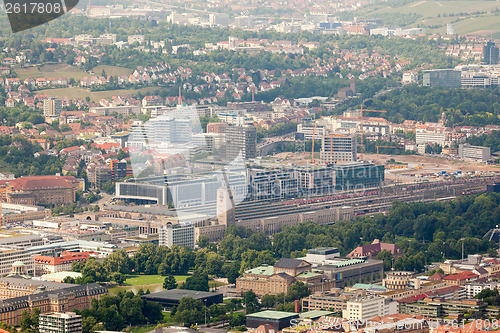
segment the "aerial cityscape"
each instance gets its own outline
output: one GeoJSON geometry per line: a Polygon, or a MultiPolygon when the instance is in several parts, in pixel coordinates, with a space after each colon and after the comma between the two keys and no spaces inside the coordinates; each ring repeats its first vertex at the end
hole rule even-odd
{"type": "Polygon", "coordinates": [[[0,333],[343,333],[500,333],[500,2],[496,0],[340,0],[324,1],[210,0],[85,1],[71,0],[4,1],[0,8],[0,283],[0,333]]]}

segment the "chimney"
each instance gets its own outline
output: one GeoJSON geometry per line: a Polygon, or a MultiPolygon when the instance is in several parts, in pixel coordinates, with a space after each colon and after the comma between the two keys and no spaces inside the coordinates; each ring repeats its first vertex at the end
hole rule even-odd
{"type": "Polygon", "coordinates": [[[300,313],[300,300],[295,300],[295,311],[296,313],[300,313]]]}

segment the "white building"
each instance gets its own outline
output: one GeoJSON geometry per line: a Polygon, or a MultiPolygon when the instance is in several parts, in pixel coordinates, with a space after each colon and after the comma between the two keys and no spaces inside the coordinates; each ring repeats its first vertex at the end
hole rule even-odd
{"type": "Polygon", "coordinates": [[[438,131],[417,130],[416,135],[416,141],[417,145],[421,144],[434,143],[443,146],[445,142],[446,136],[444,132],[438,131]]]}
{"type": "Polygon", "coordinates": [[[313,132],[314,134],[314,139],[317,140],[321,140],[325,134],[325,128],[322,126],[317,125],[315,130],[315,125],[313,124],[298,124],[297,129],[297,133],[303,133],[304,135],[304,140],[312,140],[313,138],[313,132]]]}
{"type": "Polygon", "coordinates": [[[486,283],[469,283],[465,285],[465,287],[466,295],[467,299],[471,299],[475,297],[478,294],[485,289],[489,289],[492,290],[496,289],[500,290],[500,283],[496,282],[490,282],[486,283]]]}
{"type": "Polygon", "coordinates": [[[54,313],[48,313],[40,314],[39,319],[39,333],[82,333],[82,317],[72,312],[68,312],[64,313],[52,312],[54,313]]]}
{"type": "Polygon", "coordinates": [[[227,27],[229,24],[229,17],[227,14],[221,13],[215,13],[209,15],[209,23],[211,27],[216,26],[227,27]]]}
{"type": "Polygon", "coordinates": [[[322,145],[320,155],[321,160],[325,163],[335,163],[340,161],[345,162],[354,162],[357,158],[356,154],[357,148],[356,136],[346,134],[334,133],[330,135],[324,135],[322,139],[322,145]]]}
{"type": "Polygon", "coordinates": [[[491,152],[489,147],[477,146],[473,146],[469,144],[460,144],[459,146],[458,155],[460,159],[467,160],[475,160],[480,162],[484,162],[488,161],[491,157],[491,152]]]}
{"type": "Polygon", "coordinates": [[[194,225],[190,223],[186,223],[176,224],[167,223],[167,225],[159,229],[159,245],[171,247],[172,245],[185,246],[189,247],[194,248],[195,242],[194,225]]]}
{"type": "Polygon", "coordinates": [[[347,301],[346,305],[346,309],[342,309],[342,317],[346,319],[353,320],[368,320],[378,316],[382,317],[394,314],[396,314],[398,310],[396,301],[378,296],[367,296],[365,297],[361,297],[347,301]]]}
{"type": "Polygon", "coordinates": [[[23,249],[0,248],[0,275],[2,276],[11,273],[13,264],[16,262],[22,262],[25,266],[28,274],[32,274],[34,271],[34,261],[33,257],[27,250],[23,249]]]}

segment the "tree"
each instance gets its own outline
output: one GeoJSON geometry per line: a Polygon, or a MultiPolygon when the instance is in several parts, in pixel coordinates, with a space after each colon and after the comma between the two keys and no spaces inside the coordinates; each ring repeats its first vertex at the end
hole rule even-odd
{"type": "Polygon", "coordinates": [[[175,277],[172,275],[167,275],[164,280],[163,284],[163,288],[169,290],[177,288],[177,283],[175,277]]]}
{"type": "Polygon", "coordinates": [[[263,296],[261,300],[261,304],[263,308],[272,308],[275,306],[276,302],[276,296],[271,294],[267,294],[263,296]]]}
{"type": "Polygon", "coordinates": [[[304,283],[299,281],[294,284],[290,287],[286,296],[287,301],[292,301],[299,300],[310,295],[311,291],[309,287],[305,284],[304,283]]]}
{"type": "Polygon", "coordinates": [[[188,277],[184,283],[180,286],[180,289],[195,290],[208,292],[209,291],[208,274],[204,271],[202,272],[196,272],[192,276],[188,277]]]}
{"type": "Polygon", "coordinates": [[[126,278],[123,274],[119,273],[114,273],[112,278],[117,284],[121,285],[125,282],[126,278]]]}
{"type": "Polygon", "coordinates": [[[377,258],[378,260],[382,260],[383,262],[384,267],[384,271],[387,271],[391,269],[392,265],[393,256],[391,252],[387,250],[384,250],[379,253],[378,252],[377,258]]]}
{"type": "Polygon", "coordinates": [[[244,302],[247,314],[253,313],[259,310],[260,309],[260,305],[256,295],[252,290],[246,291],[243,295],[244,302]]]}
{"type": "Polygon", "coordinates": [[[209,243],[209,238],[206,236],[202,235],[198,238],[198,242],[197,243],[200,248],[207,248],[210,242],[209,243]]]}
{"type": "Polygon", "coordinates": [[[204,306],[202,300],[197,300],[187,297],[183,297],[180,302],[178,307],[176,309],[174,317],[174,322],[182,323],[186,326],[190,326],[199,322],[204,316],[204,306]]]}

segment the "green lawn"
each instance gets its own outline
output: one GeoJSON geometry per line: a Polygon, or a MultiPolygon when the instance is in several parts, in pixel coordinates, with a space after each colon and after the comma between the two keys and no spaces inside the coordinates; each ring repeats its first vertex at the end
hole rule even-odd
{"type": "MultiPolygon", "coordinates": [[[[165,278],[164,276],[156,275],[127,275],[126,282],[125,280],[125,285],[132,286],[145,286],[153,284],[157,284],[161,283],[162,284],[165,278]]],[[[175,277],[177,282],[182,282],[186,280],[186,278],[190,275],[176,275],[175,277]]]]}
{"type": "Polygon", "coordinates": [[[76,80],[78,80],[85,76],[90,75],[78,67],[66,64],[47,64],[49,65],[38,66],[23,68],[16,68],[15,71],[19,78],[23,80],[29,77],[36,79],[37,78],[57,78],[62,77],[73,78],[76,80]]]}

